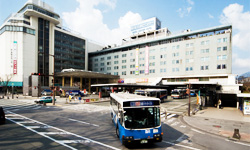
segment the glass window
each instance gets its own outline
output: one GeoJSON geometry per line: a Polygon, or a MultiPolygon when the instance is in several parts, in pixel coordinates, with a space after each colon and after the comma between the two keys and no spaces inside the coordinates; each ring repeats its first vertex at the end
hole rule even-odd
{"type": "Polygon", "coordinates": [[[114,57],[115,59],[119,58],[119,55],[115,55],[114,57]]]}
{"type": "Polygon", "coordinates": [[[226,60],[227,59],[227,55],[223,55],[222,58],[222,60],[226,60]]]}
{"type": "Polygon", "coordinates": [[[193,51],[190,51],[190,55],[193,55],[193,51]]]}
{"type": "Polygon", "coordinates": [[[120,62],[118,61],[114,61],[114,64],[118,64],[120,62]]]}
{"type": "Polygon", "coordinates": [[[223,51],[226,51],[227,50],[227,46],[224,46],[223,49],[223,51]]]}
{"type": "Polygon", "coordinates": [[[217,69],[221,69],[221,65],[217,65],[217,69]]]}
{"type": "Polygon", "coordinates": [[[122,69],[125,69],[126,67],[126,65],[124,65],[123,64],[122,69]]]}
{"type": "Polygon", "coordinates": [[[111,58],[111,56],[109,56],[108,55],[107,60],[110,60],[111,58]]]}
{"type": "Polygon", "coordinates": [[[217,50],[218,52],[221,51],[221,47],[217,47],[217,50]]]}
{"type": "Polygon", "coordinates": [[[126,71],[124,71],[123,70],[122,75],[126,75],[126,71]]]}
{"type": "Polygon", "coordinates": [[[101,60],[102,62],[104,59],[104,57],[102,57],[101,60]]]}
{"type": "Polygon", "coordinates": [[[219,43],[221,43],[221,38],[220,38],[216,41],[219,43]]]}
{"type": "Polygon", "coordinates": [[[223,42],[227,42],[227,38],[223,38],[223,42]]]}
{"type": "Polygon", "coordinates": [[[190,68],[186,67],[186,71],[190,70],[188,69],[190,68]]]}
{"type": "Polygon", "coordinates": [[[221,55],[218,55],[217,58],[217,60],[221,60],[221,55]]]}
{"type": "Polygon", "coordinates": [[[226,64],[222,64],[222,69],[226,69],[226,64]]]}
{"type": "Polygon", "coordinates": [[[193,67],[190,67],[190,71],[193,71],[193,67]]]}
{"type": "Polygon", "coordinates": [[[201,70],[204,70],[204,66],[201,66],[201,70]]]}
{"type": "Polygon", "coordinates": [[[126,54],[122,54],[122,57],[126,57],[126,54]]]}
{"type": "Polygon", "coordinates": [[[122,63],[126,63],[126,60],[122,60],[122,63]]]}
{"type": "Polygon", "coordinates": [[[209,66],[205,66],[205,70],[209,70],[209,66]]]}

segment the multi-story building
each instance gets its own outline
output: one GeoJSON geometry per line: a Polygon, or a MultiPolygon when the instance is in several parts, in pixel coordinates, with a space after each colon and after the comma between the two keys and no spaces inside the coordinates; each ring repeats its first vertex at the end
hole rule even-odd
{"type": "Polygon", "coordinates": [[[207,81],[206,77],[222,74],[232,74],[232,50],[231,45],[232,35],[231,31],[232,27],[230,24],[196,31],[188,31],[182,33],[173,35],[166,29],[161,29],[141,34],[131,36],[129,39],[125,39],[122,46],[106,49],[96,52],[89,53],[90,59],[90,68],[95,71],[117,75],[124,79],[125,83],[134,83],[142,81],[152,82],[159,78],[165,78],[183,76],[202,76],[198,79],[201,81],[207,81]]]}
{"type": "MultiPolygon", "coordinates": [[[[62,27],[62,21],[57,13],[55,13],[52,7],[40,0],[30,0],[16,13],[12,14],[8,17],[0,28],[0,43],[1,61],[0,66],[1,72],[0,74],[3,79],[7,75],[12,76],[11,80],[9,83],[10,86],[23,87],[23,94],[28,93],[29,89],[29,78],[32,73],[40,73],[44,75],[40,77],[40,86],[50,86],[52,81],[50,76],[55,72],[59,72],[63,69],[74,68],[76,69],[87,70],[87,50],[93,46],[88,46],[88,39],[82,37],[78,34],[66,29],[62,27]]],[[[94,45],[92,42],[89,45],[94,45]]]]}

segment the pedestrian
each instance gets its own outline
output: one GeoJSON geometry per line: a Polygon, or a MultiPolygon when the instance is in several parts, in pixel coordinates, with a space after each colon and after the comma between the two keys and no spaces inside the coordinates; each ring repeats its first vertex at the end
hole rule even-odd
{"type": "Polygon", "coordinates": [[[220,109],[221,109],[221,105],[222,103],[220,99],[218,101],[217,108],[220,109]]]}
{"type": "Polygon", "coordinates": [[[71,103],[71,95],[69,95],[69,100],[71,103]]]}

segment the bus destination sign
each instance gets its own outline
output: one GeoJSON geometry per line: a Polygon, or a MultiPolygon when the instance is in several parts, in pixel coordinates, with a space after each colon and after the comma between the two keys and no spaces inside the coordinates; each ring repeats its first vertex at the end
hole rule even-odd
{"type": "Polygon", "coordinates": [[[130,106],[132,107],[137,106],[153,106],[153,101],[139,101],[137,102],[130,102],[130,106]]]}

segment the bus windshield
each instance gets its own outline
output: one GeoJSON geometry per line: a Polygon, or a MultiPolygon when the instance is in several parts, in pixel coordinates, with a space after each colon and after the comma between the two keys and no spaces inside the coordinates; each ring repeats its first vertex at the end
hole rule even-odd
{"type": "Polygon", "coordinates": [[[177,91],[172,91],[171,94],[177,94],[177,95],[181,93],[177,91]]]}
{"type": "Polygon", "coordinates": [[[124,124],[126,128],[134,129],[149,128],[155,127],[160,125],[160,112],[159,108],[155,107],[148,107],[144,108],[128,108],[124,109],[125,113],[124,114],[124,124]]]}

